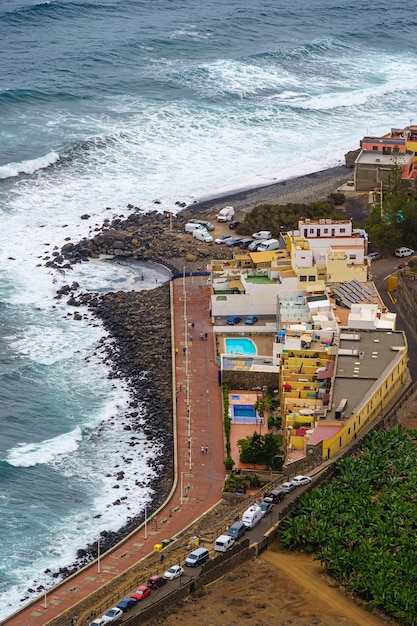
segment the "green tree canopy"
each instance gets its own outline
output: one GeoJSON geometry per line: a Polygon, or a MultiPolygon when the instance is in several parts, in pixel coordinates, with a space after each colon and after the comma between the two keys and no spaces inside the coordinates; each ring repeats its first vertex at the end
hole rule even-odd
{"type": "Polygon", "coordinates": [[[244,439],[239,439],[237,443],[240,450],[240,455],[239,457],[241,462],[256,465],[266,465],[274,469],[280,462],[280,455],[282,455],[282,436],[270,433],[263,435],[257,432],[255,432],[244,439]]]}

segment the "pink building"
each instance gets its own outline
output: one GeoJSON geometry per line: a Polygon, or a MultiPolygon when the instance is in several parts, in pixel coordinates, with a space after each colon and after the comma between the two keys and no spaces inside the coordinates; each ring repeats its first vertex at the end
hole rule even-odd
{"type": "Polygon", "coordinates": [[[361,150],[355,162],[354,178],[356,191],[371,191],[385,181],[394,165],[402,166],[402,180],[409,180],[417,177],[417,126],[410,126],[403,130],[393,129],[383,137],[364,137],[361,141],[361,150]]]}

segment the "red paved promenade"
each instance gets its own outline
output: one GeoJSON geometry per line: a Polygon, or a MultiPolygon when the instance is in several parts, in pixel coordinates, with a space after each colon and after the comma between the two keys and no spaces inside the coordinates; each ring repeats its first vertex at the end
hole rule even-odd
{"type": "MultiPolygon", "coordinates": [[[[218,384],[211,324],[209,314],[210,304],[209,289],[206,285],[206,277],[189,277],[175,280],[171,285],[173,343],[173,385],[176,408],[176,436],[177,454],[175,484],[171,498],[157,513],[158,527],[148,522],[146,540],[144,527],[132,534],[122,545],[100,560],[100,574],[96,562],[62,583],[22,611],[6,619],[1,623],[16,626],[51,626],[62,619],[62,615],[70,611],[70,618],[78,612],[75,608],[77,603],[126,570],[153,551],[154,544],[166,538],[170,538],[189,525],[220,499],[225,472],[224,467],[223,425],[220,388],[218,384]],[[208,453],[201,453],[201,446],[208,447],[208,453]],[[207,338],[200,340],[200,333],[207,334],[207,338]],[[194,322],[194,328],[189,327],[194,322]]],[[[85,616],[80,615],[79,624],[85,624],[85,616]]],[[[92,601],[91,610],[95,608],[92,601]]]]}

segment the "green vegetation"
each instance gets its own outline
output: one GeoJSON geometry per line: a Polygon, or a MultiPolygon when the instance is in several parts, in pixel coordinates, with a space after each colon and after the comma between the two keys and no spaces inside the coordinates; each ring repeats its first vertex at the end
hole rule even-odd
{"type": "Polygon", "coordinates": [[[237,440],[238,445],[240,449],[240,462],[256,465],[265,465],[275,470],[280,470],[282,466],[282,436],[277,434],[269,433],[262,435],[259,433],[255,432],[244,439],[237,440]]]}
{"type": "Polygon", "coordinates": [[[338,214],[334,208],[344,202],[344,194],[330,194],[327,200],[320,202],[315,202],[308,204],[295,204],[277,205],[265,204],[255,207],[250,213],[246,214],[243,222],[238,226],[237,230],[238,234],[245,234],[249,235],[258,230],[270,230],[275,238],[281,231],[284,232],[298,227],[298,221],[303,218],[316,219],[346,219],[345,216],[338,214]]]}
{"type": "MultiPolygon", "coordinates": [[[[231,419],[229,413],[229,388],[227,382],[223,381],[222,384],[223,397],[224,419],[224,426],[226,445],[226,449],[227,457],[230,458],[231,445],[230,440],[231,423],[231,419]]],[[[230,465],[230,460],[228,464],[230,465]]]]}
{"type": "Polygon", "coordinates": [[[250,475],[243,475],[232,473],[225,479],[224,490],[226,492],[233,493],[239,490],[246,492],[247,488],[252,488],[257,489],[261,486],[261,482],[257,474],[249,476],[250,475]]]}
{"type": "Polygon", "coordinates": [[[227,471],[231,471],[232,470],[235,463],[233,459],[229,454],[225,459],[224,462],[225,468],[227,471]]]}
{"type": "Polygon", "coordinates": [[[369,217],[363,225],[367,232],[373,250],[391,250],[397,247],[406,246],[415,249],[417,242],[417,178],[412,182],[401,180],[401,167],[395,163],[395,158],[391,170],[386,182],[382,185],[382,199],[373,209],[369,217]]]}
{"type": "Polygon", "coordinates": [[[416,434],[403,431],[399,427],[389,431],[373,433],[365,440],[361,450],[356,456],[347,458],[337,463],[336,476],[326,485],[305,493],[300,499],[292,518],[284,520],[279,529],[279,539],[290,549],[303,549],[313,553],[326,567],[327,572],[347,589],[405,624],[412,626],[417,625],[417,446],[413,440],[416,434]]]}

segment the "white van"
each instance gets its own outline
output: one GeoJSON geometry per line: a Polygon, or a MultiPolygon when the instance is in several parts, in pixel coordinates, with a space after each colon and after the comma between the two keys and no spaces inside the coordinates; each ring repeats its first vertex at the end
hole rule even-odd
{"type": "Polygon", "coordinates": [[[185,224],[185,232],[188,233],[192,233],[196,230],[206,230],[203,225],[196,223],[190,223],[192,222],[185,224]]]}
{"type": "Polygon", "coordinates": [[[248,530],[254,528],[261,520],[263,516],[262,509],[256,505],[252,505],[249,509],[246,510],[242,517],[242,522],[248,530]]]}
{"type": "Polygon", "coordinates": [[[225,552],[232,547],[235,541],[231,536],[225,535],[220,535],[216,540],[214,544],[214,550],[220,552],[225,552]]]}
{"type": "Polygon", "coordinates": [[[275,250],[279,249],[279,241],[275,239],[269,239],[268,241],[264,241],[259,244],[256,249],[257,252],[262,252],[275,250]]]}
{"type": "Polygon", "coordinates": [[[397,249],[396,249],[394,253],[395,255],[396,256],[401,258],[410,256],[414,254],[414,250],[411,249],[406,247],[402,247],[397,249]]]}
{"type": "Polygon", "coordinates": [[[226,206],[220,210],[216,218],[218,222],[222,222],[233,221],[234,219],[234,208],[230,206],[226,206]]]}
{"type": "Polygon", "coordinates": [[[271,239],[272,235],[270,231],[262,230],[252,234],[252,238],[258,240],[267,240],[271,239]]]}
{"type": "Polygon", "coordinates": [[[208,549],[204,548],[197,548],[188,555],[185,560],[185,565],[189,567],[196,567],[204,563],[209,560],[209,553],[208,549]]]}
{"type": "Polygon", "coordinates": [[[213,238],[211,234],[205,229],[197,229],[193,231],[192,236],[198,240],[208,243],[212,243],[213,242],[213,238]]]}

